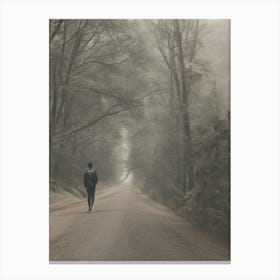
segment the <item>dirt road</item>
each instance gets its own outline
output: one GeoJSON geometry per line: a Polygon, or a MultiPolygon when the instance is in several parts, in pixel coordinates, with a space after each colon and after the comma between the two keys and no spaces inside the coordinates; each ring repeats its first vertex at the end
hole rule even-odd
{"type": "Polygon", "coordinates": [[[69,201],[51,206],[50,211],[50,261],[215,261],[219,260],[224,261],[229,260],[229,250],[225,244],[216,240],[206,233],[177,216],[167,208],[152,200],[137,189],[123,185],[110,188],[96,195],[95,212],[91,213],[87,212],[86,199],[69,201]]]}

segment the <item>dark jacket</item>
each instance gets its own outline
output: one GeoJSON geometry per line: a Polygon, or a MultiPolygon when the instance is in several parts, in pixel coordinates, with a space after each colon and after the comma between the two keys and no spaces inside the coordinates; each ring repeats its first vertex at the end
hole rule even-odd
{"type": "Polygon", "coordinates": [[[91,187],[95,187],[98,181],[98,179],[96,171],[93,169],[89,169],[89,168],[85,171],[84,176],[84,187],[88,187],[87,188],[91,187]]]}

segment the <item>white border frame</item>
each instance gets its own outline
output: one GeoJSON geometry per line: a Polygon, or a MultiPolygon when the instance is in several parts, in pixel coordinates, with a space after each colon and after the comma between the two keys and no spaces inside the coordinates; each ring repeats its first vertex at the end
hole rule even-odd
{"type": "Polygon", "coordinates": [[[96,1],[20,1],[1,1],[1,194],[1,238],[0,279],[187,279],[280,279],[279,262],[279,107],[279,1],[96,1]],[[231,264],[194,264],[162,265],[136,264],[124,265],[110,264],[80,265],[50,265],[48,260],[48,23],[48,18],[231,18],[231,58],[232,154],[231,160],[232,170],[231,197],[232,205],[232,233],[231,264]],[[13,185],[15,162],[19,162],[20,166],[15,169],[22,183],[13,185]],[[43,210],[36,211],[42,208],[42,203],[35,199],[39,192],[43,199],[43,210]]]}

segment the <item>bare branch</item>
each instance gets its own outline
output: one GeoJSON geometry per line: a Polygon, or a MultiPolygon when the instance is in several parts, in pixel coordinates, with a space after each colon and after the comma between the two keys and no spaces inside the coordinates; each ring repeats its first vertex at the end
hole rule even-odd
{"type": "MultiPolygon", "coordinates": [[[[60,28],[62,23],[63,23],[63,20],[59,20],[55,27],[54,28],[53,32],[50,34],[49,43],[51,43],[53,39],[58,32],[60,28]]],[[[50,22],[51,24],[51,21],[50,22]]]]}
{"type": "Polygon", "coordinates": [[[127,111],[135,107],[137,107],[140,105],[131,106],[127,107],[114,111],[111,112],[111,110],[117,107],[118,107],[122,106],[118,104],[111,106],[106,112],[94,120],[80,127],[64,132],[62,135],[72,135],[86,129],[95,125],[102,120],[107,117],[119,114],[119,113],[127,111]]]}

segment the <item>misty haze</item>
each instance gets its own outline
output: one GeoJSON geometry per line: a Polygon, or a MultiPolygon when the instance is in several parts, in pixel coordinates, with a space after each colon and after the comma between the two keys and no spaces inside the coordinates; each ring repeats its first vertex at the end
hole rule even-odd
{"type": "Polygon", "coordinates": [[[230,261],[230,20],[179,19],[125,20],[72,20],[52,19],[49,23],[49,146],[50,155],[49,261],[182,261],[230,261]]]}

